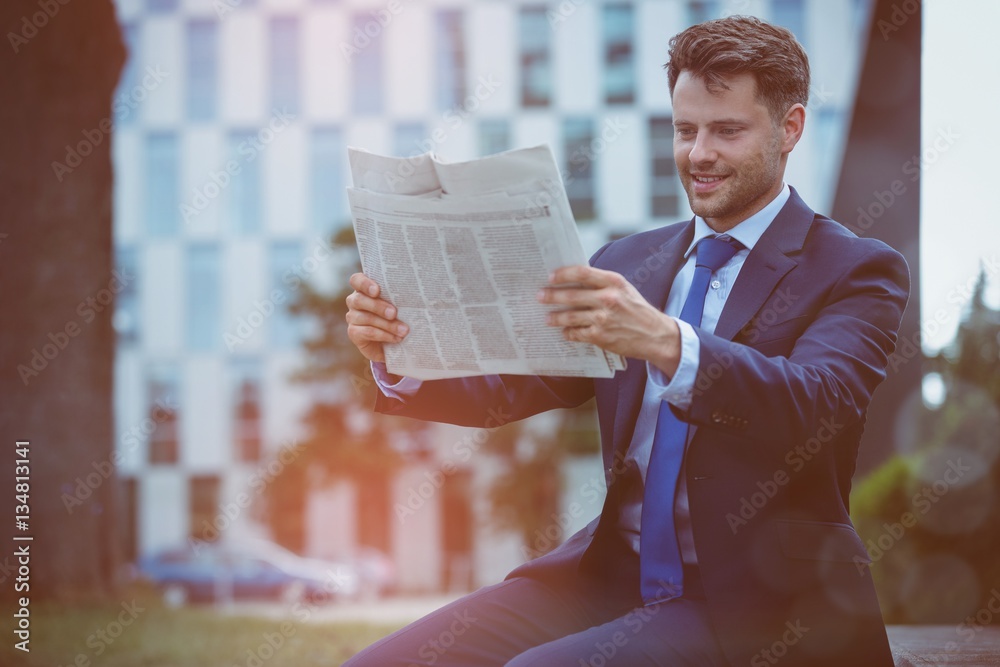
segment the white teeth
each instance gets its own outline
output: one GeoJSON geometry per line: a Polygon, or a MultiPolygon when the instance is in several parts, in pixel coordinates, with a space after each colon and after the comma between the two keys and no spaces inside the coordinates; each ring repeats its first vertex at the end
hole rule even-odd
{"type": "Polygon", "coordinates": [[[719,181],[723,180],[723,177],[714,177],[710,178],[702,177],[695,176],[694,178],[699,182],[706,183],[710,183],[719,181]]]}

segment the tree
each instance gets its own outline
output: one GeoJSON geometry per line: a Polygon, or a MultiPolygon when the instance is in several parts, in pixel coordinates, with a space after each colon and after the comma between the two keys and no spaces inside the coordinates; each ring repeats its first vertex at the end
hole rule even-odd
{"type": "Polygon", "coordinates": [[[945,392],[941,398],[929,401],[919,392],[912,396],[900,422],[902,450],[860,484],[852,496],[852,515],[873,561],[872,569],[887,622],[961,623],[986,605],[1000,579],[1000,459],[1000,313],[984,304],[985,275],[981,275],[968,310],[952,345],[926,361],[945,392]]]}
{"type": "Polygon", "coordinates": [[[116,531],[112,379],[114,335],[107,301],[90,308],[86,299],[108,298],[112,271],[112,173],[109,147],[113,92],[126,55],[111,0],[78,3],[38,3],[25,0],[0,3],[4,40],[0,79],[5,101],[0,107],[3,131],[0,167],[0,268],[3,277],[4,327],[0,352],[4,370],[0,385],[0,426],[7,448],[0,465],[4,487],[6,554],[0,557],[0,579],[7,594],[40,599],[108,595],[113,590],[119,555],[116,531]],[[15,464],[30,468],[23,496],[30,511],[26,531],[15,530],[15,464]],[[14,588],[19,566],[14,544],[30,551],[30,590],[14,588]],[[31,441],[23,461],[15,455],[15,442],[31,441]],[[11,542],[13,535],[34,537],[32,542],[11,542]]]}
{"type": "MultiPolygon", "coordinates": [[[[292,549],[301,550],[304,544],[304,519],[309,490],[344,479],[353,481],[360,496],[358,506],[363,515],[358,522],[360,544],[388,551],[391,515],[387,495],[393,474],[408,460],[427,455],[422,433],[428,428],[421,422],[402,418],[386,419],[373,418],[368,415],[377,390],[368,363],[351,344],[346,333],[346,297],[352,291],[348,288],[326,295],[307,282],[299,287],[297,298],[290,306],[290,311],[313,325],[304,345],[307,361],[293,376],[294,381],[313,387],[316,399],[305,417],[307,436],[294,463],[268,486],[265,516],[277,541],[292,549]]],[[[342,255],[341,270],[346,269],[337,282],[346,286],[349,272],[360,270],[352,228],[348,227],[333,237],[331,245],[342,255]]]]}
{"type": "MultiPolygon", "coordinates": [[[[289,512],[302,512],[310,483],[327,484],[338,478],[351,479],[368,498],[358,504],[370,513],[358,522],[362,543],[387,550],[391,509],[384,500],[394,473],[408,461],[431,461],[434,450],[429,440],[433,431],[426,423],[406,418],[368,416],[377,390],[368,364],[348,340],[345,321],[347,288],[334,294],[324,294],[305,284],[290,311],[315,323],[314,335],[304,342],[308,361],[294,378],[316,388],[318,398],[305,418],[309,434],[297,464],[316,472],[304,481],[295,475],[279,477],[269,490],[269,519],[279,540],[294,549],[302,546],[301,526],[293,536],[284,524],[289,512]]],[[[562,488],[562,465],[568,456],[599,451],[596,417],[592,404],[575,410],[560,411],[553,429],[525,429],[519,424],[506,424],[490,434],[479,455],[496,456],[504,469],[489,489],[490,516],[495,527],[520,533],[529,556],[541,555],[560,543],[562,536],[558,517],[562,488]]],[[[346,228],[333,238],[333,245],[344,252],[346,270],[338,283],[346,285],[348,272],[360,270],[352,228],[346,228]]]]}

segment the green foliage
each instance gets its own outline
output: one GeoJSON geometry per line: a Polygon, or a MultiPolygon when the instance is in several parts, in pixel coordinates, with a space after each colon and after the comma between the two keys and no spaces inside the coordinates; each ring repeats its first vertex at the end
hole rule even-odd
{"type": "Polygon", "coordinates": [[[853,519],[873,561],[872,569],[884,615],[888,623],[969,623],[1000,586],[1000,380],[1000,314],[982,304],[983,283],[981,279],[970,308],[949,351],[928,360],[946,390],[942,403],[926,406],[918,393],[903,412],[901,445],[908,453],[895,455],[856,487],[851,498],[853,519]]]}
{"type": "Polygon", "coordinates": [[[559,544],[563,536],[558,518],[563,490],[562,469],[567,457],[600,453],[600,443],[593,403],[589,402],[582,407],[556,412],[556,426],[542,434],[524,433],[514,424],[499,429],[487,444],[486,451],[501,455],[504,467],[502,471],[494,480],[489,493],[492,523],[497,529],[514,531],[520,534],[529,554],[536,556],[547,552],[559,544]]]}
{"type": "MultiPolygon", "coordinates": [[[[311,323],[310,336],[302,343],[308,361],[292,375],[294,381],[307,385],[313,390],[314,401],[304,418],[307,433],[296,461],[268,485],[266,518],[277,541],[292,549],[300,550],[304,541],[306,499],[311,489],[345,477],[364,485],[375,478],[383,479],[403,464],[407,447],[426,426],[412,420],[352,419],[359,416],[367,416],[374,401],[376,388],[368,363],[347,338],[346,298],[351,292],[344,273],[339,281],[345,288],[327,295],[305,282],[298,287],[296,300],[288,307],[291,313],[311,323]]],[[[356,271],[360,269],[352,228],[346,228],[333,237],[332,246],[352,259],[346,263],[356,271]]],[[[371,544],[384,550],[387,544],[371,544]]]]}

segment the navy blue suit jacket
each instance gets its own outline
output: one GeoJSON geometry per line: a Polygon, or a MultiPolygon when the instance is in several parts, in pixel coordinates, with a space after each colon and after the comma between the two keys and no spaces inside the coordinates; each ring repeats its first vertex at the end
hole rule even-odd
{"type": "MultiPolygon", "coordinates": [[[[792,189],[792,196],[746,259],[713,335],[700,330],[700,366],[692,405],[680,417],[698,427],[687,454],[686,473],[693,533],[706,597],[720,642],[733,665],[771,665],[763,652],[779,642],[783,665],[893,665],[864,547],[849,519],[848,498],[866,412],[876,386],[884,379],[909,290],[908,270],[901,255],[876,239],[859,238],[838,223],[814,213],[792,189]]],[[[403,402],[379,396],[377,411],[475,427],[495,426],[497,413],[520,419],[552,408],[576,406],[596,396],[609,503],[615,503],[616,469],[631,441],[646,381],[646,362],[634,359],[611,379],[496,376],[425,382],[417,393],[403,402]]],[[[693,220],[630,236],[606,245],[592,257],[593,266],[620,272],[653,304],[662,308],[693,234],[693,220]]],[[[612,538],[614,526],[600,517],[553,552],[519,567],[510,576],[552,577],[576,570],[589,546],[612,538]]],[[[607,505],[602,516],[617,516],[607,505]]]]}

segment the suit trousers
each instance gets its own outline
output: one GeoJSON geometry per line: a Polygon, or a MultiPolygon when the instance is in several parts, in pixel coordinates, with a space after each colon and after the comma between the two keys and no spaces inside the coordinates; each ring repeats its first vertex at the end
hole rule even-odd
{"type": "Polygon", "coordinates": [[[617,556],[602,558],[602,573],[575,572],[541,580],[530,577],[514,577],[469,594],[373,644],[345,663],[345,667],[485,667],[489,666],[528,667],[603,667],[610,664],[632,667],[723,667],[729,664],[723,654],[710,622],[707,607],[696,581],[697,570],[686,569],[686,596],[644,607],[638,595],[638,580],[623,586],[617,572],[637,573],[636,556],[621,545],[617,556]],[[620,568],[613,565],[619,558],[623,561],[620,568]]]}

